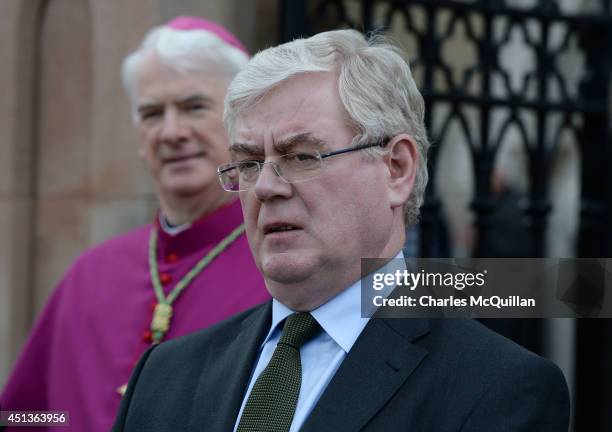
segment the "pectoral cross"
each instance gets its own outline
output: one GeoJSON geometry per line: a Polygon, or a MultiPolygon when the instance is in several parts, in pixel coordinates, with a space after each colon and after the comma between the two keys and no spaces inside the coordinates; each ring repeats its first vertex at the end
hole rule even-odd
{"type": "Polygon", "coordinates": [[[163,338],[169,329],[172,316],[173,312],[173,308],[170,304],[162,303],[158,303],[155,307],[151,324],[152,340],[152,344],[160,343],[163,338]]]}
{"type": "MultiPolygon", "coordinates": [[[[155,304],[155,306],[150,327],[151,331],[152,344],[159,344],[169,329],[173,311],[171,304],[161,303],[155,304]]],[[[123,397],[127,389],[127,383],[117,388],[116,392],[123,397]]]]}

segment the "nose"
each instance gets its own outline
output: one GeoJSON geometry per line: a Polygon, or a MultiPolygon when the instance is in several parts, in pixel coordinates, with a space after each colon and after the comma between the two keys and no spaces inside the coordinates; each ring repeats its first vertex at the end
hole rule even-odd
{"type": "Polygon", "coordinates": [[[179,113],[174,109],[167,109],[164,113],[163,122],[161,126],[160,137],[163,142],[169,144],[176,144],[180,143],[188,138],[188,129],[183,119],[181,118],[179,113]]]}
{"type": "Polygon", "coordinates": [[[261,171],[253,187],[253,191],[257,199],[262,202],[269,201],[275,198],[289,198],[292,194],[292,185],[288,183],[279,176],[279,167],[274,163],[266,163],[261,167],[261,171]]]}

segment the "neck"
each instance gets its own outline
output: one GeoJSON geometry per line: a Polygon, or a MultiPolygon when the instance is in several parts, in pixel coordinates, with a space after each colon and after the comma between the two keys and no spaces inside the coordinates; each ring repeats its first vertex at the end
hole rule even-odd
{"type": "Polygon", "coordinates": [[[160,203],[161,211],[168,223],[175,227],[183,224],[192,222],[215,211],[226,204],[234,201],[236,197],[230,194],[222,194],[217,196],[201,196],[201,195],[186,197],[164,197],[160,194],[160,203]]]}
{"type": "MultiPolygon", "coordinates": [[[[358,265],[339,271],[335,269],[328,271],[321,270],[307,280],[302,281],[291,284],[280,284],[272,280],[266,279],[266,284],[272,296],[285,305],[293,310],[303,312],[308,312],[313,310],[326,303],[343,291],[361,279],[362,275],[361,260],[359,259],[358,265]]],[[[390,260],[396,256],[401,251],[401,246],[384,254],[378,255],[378,259],[390,260]]]]}

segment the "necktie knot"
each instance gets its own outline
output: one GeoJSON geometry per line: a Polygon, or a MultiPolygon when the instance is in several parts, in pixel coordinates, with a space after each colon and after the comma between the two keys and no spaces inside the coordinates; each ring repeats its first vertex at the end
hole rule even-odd
{"type": "Polygon", "coordinates": [[[285,322],[279,344],[285,344],[293,347],[299,350],[302,345],[313,337],[319,332],[321,328],[317,321],[312,316],[310,313],[294,313],[287,318],[285,322]]]}

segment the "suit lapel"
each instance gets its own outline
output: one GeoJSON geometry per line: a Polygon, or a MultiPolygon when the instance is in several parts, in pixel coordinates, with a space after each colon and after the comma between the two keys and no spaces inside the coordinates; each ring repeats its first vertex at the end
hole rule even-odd
{"type": "Polygon", "coordinates": [[[210,348],[208,357],[203,366],[192,408],[192,419],[190,430],[196,431],[219,432],[227,432],[233,429],[260,345],[269,330],[271,319],[271,302],[267,302],[246,318],[234,332],[230,332],[213,341],[210,348]]]}
{"type": "Polygon", "coordinates": [[[303,432],[315,432],[323,430],[346,431],[359,431],[371,419],[394,394],[427,354],[425,349],[415,346],[411,342],[429,331],[429,324],[427,320],[379,319],[371,319],[338,370],[301,430],[303,432]]]}

